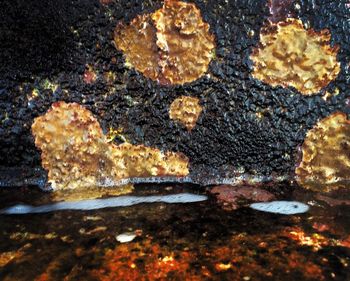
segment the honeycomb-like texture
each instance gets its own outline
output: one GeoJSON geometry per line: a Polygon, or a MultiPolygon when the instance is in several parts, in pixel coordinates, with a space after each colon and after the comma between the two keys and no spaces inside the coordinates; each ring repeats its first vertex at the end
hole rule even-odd
{"type": "Polygon", "coordinates": [[[187,128],[187,130],[191,131],[195,126],[198,119],[203,109],[199,103],[199,99],[194,97],[184,96],[182,96],[174,100],[170,106],[169,113],[170,118],[180,123],[187,128]]]}
{"type": "Polygon", "coordinates": [[[294,16],[296,14],[293,11],[292,7],[296,5],[297,3],[293,0],[268,0],[268,4],[270,15],[268,19],[272,22],[276,23],[280,21],[287,19],[285,18],[290,18],[294,16]]]}
{"type": "Polygon", "coordinates": [[[317,32],[312,29],[305,29],[302,22],[297,19],[290,19],[274,24],[269,23],[266,27],[261,30],[260,41],[259,47],[253,49],[251,58],[254,63],[253,77],[273,86],[294,87],[301,93],[305,95],[311,95],[317,93],[324,87],[337,77],[340,70],[340,64],[337,60],[338,46],[331,47],[330,44],[331,33],[326,29],[317,32]]]}
{"type": "Polygon", "coordinates": [[[164,77],[173,84],[182,84],[187,82],[191,82],[197,79],[207,71],[209,63],[213,56],[214,44],[214,36],[209,31],[209,25],[202,20],[201,14],[194,4],[180,1],[165,0],[163,8],[158,10],[152,15],[157,31],[157,45],[161,51],[161,59],[160,63],[164,77]]]}
{"type": "Polygon", "coordinates": [[[141,145],[133,145],[129,143],[125,143],[117,146],[112,145],[111,156],[113,160],[115,174],[117,179],[132,177],[170,176],[185,176],[189,173],[188,168],[188,158],[181,153],[165,152],[164,154],[157,149],[148,147],[141,145]]]}
{"type": "Polygon", "coordinates": [[[121,179],[132,177],[161,176],[165,175],[178,176],[184,176],[188,174],[188,160],[184,155],[170,152],[163,153],[157,149],[139,145],[135,146],[128,143],[117,145],[108,142],[98,122],[91,112],[75,103],[56,102],[45,115],[36,118],[32,126],[32,131],[35,138],[35,143],[42,153],[42,165],[48,172],[48,180],[54,189],[90,187],[114,183],[121,179]]]}
{"type": "Polygon", "coordinates": [[[180,1],[166,0],[163,7],[152,14],[147,14],[134,18],[128,26],[120,22],[115,30],[114,40],[117,48],[123,51],[125,55],[127,64],[133,66],[147,77],[158,81],[162,84],[183,84],[187,82],[192,82],[200,77],[208,70],[208,66],[213,56],[214,48],[214,37],[209,31],[209,25],[203,21],[199,9],[193,4],[180,1]]]}
{"type": "Polygon", "coordinates": [[[156,30],[152,23],[151,16],[147,14],[135,17],[129,25],[125,25],[124,23],[120,22],[115,30],[114,39],[117,47],[124,52],[126,59],[126,64],[135,67],[135,69],[142,73],[147,77],[153,80],[157,80],[160,72],[160,69],[158,63],[158,49],[155,43],[156,39],[156,30]]]}
{"type": "Polygon", "coordinates": [[[93,115],[83,107],[77,104],[55,103],[49,111],[43,116],[36,118],[32,126],[32,131],[35,138],[35,144],[42,152],[42,165],[48,172],[48,177],[52,187],[58,189],[66,187],[76,188],[82,186],[93,186],[104,177],[111,174],[112,164],[108,156],[109,149],[101,128],[93,115]]]}
{"type": "Polygon", "coordinates": [[[302,146],[302,160],[300,164],[296,169],[298,183],[304,187],[316,191],[328,191],[342,187],[349,187],[350,173],[350,156],[349,152],[350,144],[350,122],[347,118],[346,114],[338,112],[323,119],[313,128],[308,132],[302,146]]]}

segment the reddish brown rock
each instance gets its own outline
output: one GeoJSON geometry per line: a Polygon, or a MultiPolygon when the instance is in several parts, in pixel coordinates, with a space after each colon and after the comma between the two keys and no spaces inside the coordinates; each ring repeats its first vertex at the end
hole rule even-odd
{"type": "Polygon", "coordinates": [[[224,209],[229,210],[233,210],[237,209],[243,205],[247,203],[256,202],[264,202],[274,200],[275,196],[269,192],[263,189],[249,186],[240,186],[220,185],[215,187],[211,189],[211,193],[216,195],[218,202],[222,205],[224,209]]]}
{"type": "Polygon", "coordinates": [[[332,207],[344,205],[350,206],[350,200],[341,199],[331,198],[331,197],[320,194],[317,194],[316,197],[316,199],[322,201],[326,203],[330,206],[332,207]]]}

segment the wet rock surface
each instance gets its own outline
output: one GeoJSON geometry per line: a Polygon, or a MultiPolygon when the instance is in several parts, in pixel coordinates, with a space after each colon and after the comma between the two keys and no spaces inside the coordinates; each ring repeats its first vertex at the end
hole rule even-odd
{"type": "Polygon", "coordinates": [[[1,41],[0,62],[0,163],[4,166],[15,166],[40,167],[40,155],[34,144],[30,129],[33,119],[42,114],[56,101],[77,102],[85,106],[97,116],[105,133],[111,128],[123,127],[125,136],[134,144],[142,144],[168,151],[182,152],[190,158],[191,173],[203,176],[235,176],[235,170],[266,175],[275,174],[288,174],[294,170],[296,149],[302,142],[307,131],[320,119],[338,110],[349,113],[346,101],[349,96],[349,67],[350,49],[348,32],[350,24],[347,20],[350,13],[345,1],[301,1],[293,16],[298,18],[315,30],[330,29],[332,45],[337,43],[340,47],[337,59],[341,64],[340,75],[324,89],[331,94],[324,100],[322,93],[306,98],[293,89],[274,88],[252,78],[251,73],[253,66],[249,58],[252,48],[258,45],[260,29],[270,15],[268,1],[193,1],[201,11],[203,20],[210,25],[210,30],[216,38],[216,56],[209,66],[208,75],[183,86],[168,87],[162,86],[125,67],[122,53],[117,51],[113,44],[113,31],[119,20],[129,22],[139,14],[153,12],[162,6],[162,1],[122,1],[105,2],[76,0],[44,1],[46,5],[22,0],[6,1],[2,4],[5,8],[1,9],[0,34],[1,41]],[[168,112],[171,103],[182,94],[199,98],[204,109],[197,125],[190,133],[184,128],[171,122],[168,112]],[[94,71],[97,79],[92,83],[84,83],[84,73],[90,66],[94,71]]]}

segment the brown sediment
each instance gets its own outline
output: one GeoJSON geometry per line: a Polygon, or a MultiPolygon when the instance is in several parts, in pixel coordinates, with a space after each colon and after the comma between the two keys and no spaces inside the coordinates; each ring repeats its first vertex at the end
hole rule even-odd
{"type": "Polygon", "coordinates": [[[97,120],[89,110],[76,103],[56,102],[46,114],[35,119],[32,128],[36,146],[41,150],[42,165],[48,172],[48,180],[54,189],[61,189],[83,187],[91,187],[103,185],[111,185],[119,180],[131,177],[170,176],[184,176],[188,174],[188,158],[180,153],[168,152],[164,153],[155,148],[146,147],[142,145],[134,145],[127,143],[116,145],[109,143],[97,120]]]}
{"type": "Polygon", "coordinates": [[[336,112],[318,122],[307,134],[302,147],[302,160],[300,164],[296,169],[297,180],[300,185],[306,188],[316,191],[331,191],[342,187],[349,188],[350,172],[350,156],[349,152],[350,142],[350,123],[345,113],[336,112]]]}
{"type": "Polygon", "coordinates": [[[155,243],[151,245],[151,240],[147,239],[144,243],[139,243],[119,244],[113,251],[112,249],[107,251],[104,258],[105,262],[101,269],[92,271],[91,275],[99,280],[146,280],[146,275],[148,280],[167,280],[168,274],[175,273],[182,280],[188,280],[186,272],[189,268],[191,260],[191,254],[187,252],[181,252],[181,256],[175,257],[174,253],[161,248],[161,246],[155,243]],[[141,268],[139,262],[141,260],[145,260],[141,268]]]}
{"type": "Polygon", "coordinates": [[[340,71],[340,64],[337,60],[338,46],[331,47],[330,44],[331,33],[326,29],[317,32],[312,29],[305,29],[302,22],[298,19],[289,18],[276,24],[270,22],[261,31],[259,46],[252,50],[251,58],[254,63],[253,77],[273,86],[294,87],[303,95],[311,95],[317,93],[335,79],[340,71]]]}
{"type": "Polygon", "coordinates": [[[26,244],[17,250],[15,251],[4,252],[0,252],[0,268],[5,267],[5,266],[13,261],[15,261],[15,262],[21,259],[24,255],[26,250],[32,246],[30,243],[28,243],[26,244]]]}
{"type": "Polygon", "coordinates": [[[326,203],[330,206],[332,207],[344,205],[350,206],[350,200],[343,199],[339,199],[326,196],[321,194],[317,194],[315,197],[317,198],[315,199],[322,201],[326,203]]]}
{"type": "Polygon", "coordinates": [[[169,114],[170,118],[180,123],[187,128],[188,131],[190,131],[194,128],[199,117],[203,109],[199,103],[199,99],[194,97],[182,96],[173,101],[171,105],[169,110],[169,114]]]}
{"type": "MultiPolygon", "coordinates": [[[[218,273],[227,272],[227,280],[260,280],[260,275],[268,279],[278,280],[284,272],[298,272],[303,280],[325,279],[320,265],[301,254],[299,249],[295,250],[290,248],[291,243],[300,242],[299,237],[294,236],[292,227],[289,232],[279,231],[275,236],[269,236],[265,234],[253,234],[247,235],[243,233],[233,236],[221,245],[200,248],[197,252],[189,250],[180,250],[172,251],[169,247],[161,245],[149,239],[138,242],[117,245],[114,249],[107,250],[101,268],[90,271],[90,276],[97,279],[106,281],[113,280],[201,280],[225,279],[218,273]],[[271,265],[267,267],[262,264],[262,260],[271,265]],[[199,265],[194,268],[193,263],[199,265]]],[[[300,244],[312,247],[317,245],[318,250],[327,243],[319,238],[314,238],[309,242],[300,244]]]]}
{"type": "Polygon", "coordinates": [[[128,26],[120,22],[115,30],[114,39],[117,48],[125,53],[126,63],[132,66],[149,78],[157,81],[163,84],[182,84],[196,80],[206,72],[209,64],[213,56],[214,45],[214,37],[209,31],[209,25],[202,20],[200,10],[193,4],[180,1],[165,0],[163,7],[152,14],[146,14],[137,16],[128,26]]]}

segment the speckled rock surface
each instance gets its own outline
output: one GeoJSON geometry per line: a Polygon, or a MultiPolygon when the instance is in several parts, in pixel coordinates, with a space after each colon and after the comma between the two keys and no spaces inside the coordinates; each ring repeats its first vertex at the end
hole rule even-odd
{"type": "Polygon", "coordinates": [[[142,144],[166,151],[183,152],[190,160],[191,174],[201,179],[212,177],[233,177],[239,172],[262,175],[291,175],[294,170],[298,145],[302,143],[306,133],[321,119],[336,111],[350,112],[347,103],[350,92],[349,70],[350,48],[349,22],[350,10],[345,1],[298,1],[287,11],[317,31],[327,28],[331,33],[331,45],[338,44],[340,48],[337,59],[342,64],[338,77],[318,94],[310,97],[303,96],[294,89],[278,87],[274,88],[252,77],[253,64],[249,57],[253,48],[258,44],[260,30],[270,15],[267,0],[204,1],[192,0],[200,10],[216,39],[216,56],[209,65],[208,74],[194,82],[179,86],[161,86],[136,71],[127,68],[121,52],[117,51],[113,44],[113,31],[120,20],[128,22],[140,14],[153,12],[162,6],[162,1],[118,0],[105,4],[95,0],[46,0],[41,2],[20,0],[6,0],[1,3],[0,18],[0,161],[2,167],[23,167],[27,169],[40,168],[40,155],[34,144],[30,128],[34,118],[44,114],[54,101],[76,102],[85,106],[97,116],[105,133],[111,128],[123,128],[123,135],[134,144],[142,144]],[[180,95],[199,97],[203,112],[194,129],[189,132],[169,118],[169,106],[180,95]],[[93,68],[97,79],[90,84],[84,81],[84,72],[93,68]]]}

